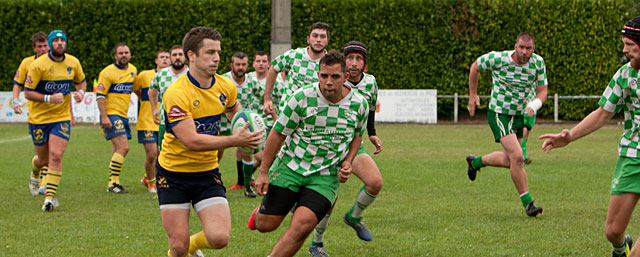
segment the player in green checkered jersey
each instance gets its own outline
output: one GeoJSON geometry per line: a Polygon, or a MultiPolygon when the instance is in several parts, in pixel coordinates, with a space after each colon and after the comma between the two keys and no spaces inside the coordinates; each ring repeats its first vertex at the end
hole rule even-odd
{"type": "Polygon", "coordinates": [[[606,237],[613,247],[613,256],[640,256],[640,251],[639,247],[632,248],[630,254],[630,249],[632,245],[632,240],[630,236],[624,234],[640,196],[640,159],[638,153],[640,149],[640,139],[639,135],[640,121],[640,109],[639,105],[640,101],[638,80],[640,82],[640,16],[637,16],[626,23],[622,30],[623,52],[630,61],[619,68],[610,81],[598,103],[599,108],[592,112],[578,124],[570,130],[565,129],[560,134],[546,134],[538,137],[545,140],[541,148],[548,153],[552,149],[562,147],[587,135],[602,127],[618,112],[623,111],[625,120],[623,133],[618,146],[619,156],[613,174],[610,191],[610,199],[605,228],[606,237]]]}
{"type": "MultiPolygon", "coordinates": [[[[256,89],[255,80],[247,75],[246,71],[248,67],[248,58],[246,54],[242,52],[237,52],[232,56],[232,60],[230,65],[232,70],[222,75],[230,79],[235,85],[237,89],[237,100],[244,109],[251,109],[255,105],[254,92],[256,89]]],[[[254,164],[253,155],[244,153],[237,148],[235,154],[236,155],[237,173],[238,176],[237,183],[229,187],[230,190],[244,188],[244,195],[251,198],[256,197],[256,193],[251,187],[250,183],[254,170],[254,164]]],[[[220,123],[220,135],[231,135],[231,123],[226,117],[222,116],[220,123]]],[[[224,150],[219,150],[218,153],[219,160],[221,160],[224,152],[224,150]]]]}
{"type": "Polygon", "coordinates": [[[518,35],[515,45],[515,50],[498,52],[491,52],[481,56],[471,65],[469,77],[469,98],[468,109],[471,116],[475,116],[475,109],[480,102],[477,92],[477,84],[480,71],[490,70],[492,74],[492,90],[488,113],[488,120],[496,142],[500,142],[504,150],[478,156],[468,155],[466,159],[468,166],[467,174],[470,180],[475,180],[477,172],[484,166],[491,166],[509,168],[512,179],[528,216],[534,217],[543,212],[542,207],[535,206],[529,191],[527,175],[524,166],[524,159],[521,147],[521,141],[523,134],[523,113],[526,112],[530,116],[534,115],[547,98],[547,80],[545,63],[542,57],[534,53],[535,47],[535,38],[530,34],[525,32],[518,35]],[[525,105],[526,92],[535,85],[537,98],[525,105]]]}
{"type": "MultiPolygon", "coordinates": [[[[378,86],[375,77],[372,75],[364,73],[368,56],[367,48],[363,43],[356,41],[349,41],[344,47],[343,52],[345,56],[347,68],[347,79],[345,83],[363,96],[367,100],[369,111],[367,122],[367,133],[370,141],[376,148],[374,155],[382,152],[382,143],[376,134],[375,127],[375,112],[377,104],[378,90],[378,86]]],[[[356,230],[358,237],[365,241],[369,241],[373,240],[373,236],[365,225],[361,221],[361,214],[376,198],[382,188],[383,182],[381,174],[375,162],[366,150],[362,144],[353,162],[353,168],[352,173],[356,175],[364,184],[357,195],[355,200],[351,208],[343,217],[344,222],[356,230]]],[[[314,230],[313,237],[309,250],[312,256],[327,256],[323,241],[324,233],[328,225],[331,212],[331,210],[319,223],[314,230]]]]}
{"type": "MultiPolygon", "coordinates": [[[[276,107],[275,113],[269,114],[264,114],[264,107],[262,101],[264,98],[267,74],[269,67],[268,55],[263,51],[258,51],[254,56],[253,67],[256,70],[247,74],[256,82],[256,90],[254,90],[254,97],[257,101],[254,102],[254,107],[251,108],[257,111],[263,118],[269,130],[272,127],[273,123],[277,117],[278,111],[276,107]]],[[[276,106],[278,106],[282,97],[285,92],[285,90],[282,77],[280,72],[276,80],[271,96],[272,103],[276,106]]]]}
{"type": "Polygon", "coordinates": [[[327,51],[325,49],[329,41],[329,25],[322,22],[316,22],[310,26],[309,32],[307,36],[307,40],[308,46],[303,48],[292,49],[279,56],[275,57],[271,63],[272,65],[267,73],[267,77],[265,89],[265,95],[263,101],[264,110],[266,114],[270,114],[275,111],[271,96],[274,88],[277,75],[284,70],[290,70],[287,79],[287,88],[284,100],[296,90],[304,85],[316,82],[318,81],[317,74],[319,68],[318,63],[327,51]]]}
{"type": "Polygon", "coordinates": [[[256,191],[264,197],[261,204],[254,210],[249,220],[249,228],[265,232],[272,231],[277,228],[292,208],[296,206],[290,225],[271,251],[270,256],[293,256],[299,249],[313,228],[327,213],[336,199],[340,183],[346,181],[350,175],[353,161],[361,144],[368,113],[368,104],[365,98],[350,87],[344,84],[346,80],[346,66],[344,58],[340,52],[332,50],[320,60],[319,82],[305,86],[299,89],[290,97],[267,140],[263,161],[256,183],[256,191]]]}
{"type": "Polygon", "coordinates": [[[152,80],[148,91],[150,104],[152,109],[152,113],[155,122],[159,124],[158,139],[158,148],[161,149],[162,141],[164,136],[165,128],[164,106],[162,103],[162,97],[172,82],[176,80],[181,76],[187,73],[188,68],[182,46],[178,45],[175,45],[170,48],[170,57],[171,65],[158,71],[154,78],[152,80]],[[159,101],[161,105],[160,111],[156,108],[159,101]]]}

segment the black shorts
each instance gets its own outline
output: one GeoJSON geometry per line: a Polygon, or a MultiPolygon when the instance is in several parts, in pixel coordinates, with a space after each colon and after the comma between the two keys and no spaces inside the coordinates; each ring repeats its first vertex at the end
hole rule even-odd
{"type": "Polygon", "coordinates": [[[201,172],[175,172],[164,169],[156,161],[156,182],[157,192],[160,209],[189,209],[191,204],[196,212],[215,204],[228,204],[226,197],[226,189],[223,184],[221,178],[218,168],[212,170],[201,172]]]}
{"type": "Polygon", "coordinates": [[[302,186],[298,192],[293,191],[289,189],[269,184],[268,188],[268,193],[263,197],[259,211],[260,214],[277,215],[286,215],[294,207],[304,206],[313,211],[319,221],[324,218],[324,217],[330,209],[332,204],[327,198],[315,191],[302,186]]]}

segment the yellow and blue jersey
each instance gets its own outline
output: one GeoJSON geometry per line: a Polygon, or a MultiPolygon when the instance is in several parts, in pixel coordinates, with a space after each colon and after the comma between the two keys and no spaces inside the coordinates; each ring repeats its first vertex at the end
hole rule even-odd
{"type": "MultiPolygon", "coordinates": [[[[150,84],[152,80],[156,74],[156,70],[146,70],[140,72],[136,78],[134,82],[134,88],[140,90],[140,96],[139,100],[140,102],[136,127],[136,130],[141,131],[158,131],[159,126],[154,122],[154,118],[152,114],[151,104],[149,100],[149,95],[148,93],[150,84]]],[[[160,106],[158,102],[156,109],[159,110],[160,106]]]]}
{"type": "Polygon", "coordinates": [[[98,80],[98,85],[94,90],[97,97],[104,97],[106,105],[106,109],[107,115],[117,115],[123,117],[127,117],[130,100],[132,92],[138,90],[133,86],[137,71],[136,67],[132,64],[129,63],[127,67],[121,67],[115,63],[106,67],[100,72],[98,80]]]}
{"type": "MultiPolygon", "coordinates": [[[[32,54],[32,56],[27,57],[22,60],[14,76],[13,83],[23,87],[29,70],[30,64],[34,62],[36,60],[36,56],[32,54]]],[[[31,108],[32,102],[30,101],[28,102],[27,103],[27,109],[30,110],[31,108]]]]}
{"type": "Polygon", "coordinates": [[[56,104],[44,102],[32,102],[30,106],[31,108],[29,113],[28,122],[34,124],[43,124],[64,121],[69,121],[71,118],[69,110],[70,110],[71,93],[73,88],[73,84],[82,83],[85,79],[85,75],[78,59],[71,55],[66,54],[61,61],[55,61],[49,54],[38,57],[29,67],[29,71],[25,80],[25,91],[35,91],[42,94],[48,95],[52,95],[56,93],[62,93],[65,101],[61,104],[56,104]]]}
{"type": "Polygon", "coordinates": [[[172,128],[184,119],[192,118],[198,134],[205,134],[218,137],[221,117],[225,110],[236,108],[236,88],[232,81],[219,75],[215,74],[210,88],[202,88],[189,72],[177,80],[168,88],[163,97],[163,102],[165,110],[166,129],[158,162],[164,169],[176,172],[202,172],[218,168],[217,150],[205,151],[189,151],[174,133],[172,128]]]}

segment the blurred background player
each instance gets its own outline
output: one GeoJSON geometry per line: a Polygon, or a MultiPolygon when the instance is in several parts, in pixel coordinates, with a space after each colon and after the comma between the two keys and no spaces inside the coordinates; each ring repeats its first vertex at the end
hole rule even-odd
{"type": "Polygon", "coordinates": [[[71,103],[72,83],[76,84],[77,91],[73,95],[75,101],[79,102],[83,99],[86,87],[85,77],[80,62],[73,56],[65,53],[67,42],[66,34],[60,30],[54,30],[48,35],[49,54],[37,59],[29,66],[29,71],[25,81],[25,97],[31,102],[28,120],[30,133],[35,147],[36,155],[32,162],[34,167],[41,167],[48,163],[49,170],[44,180],[46,184],[46,195],[41,211],[52,211],[60,204],[55,197],[62,173],[62,157],[66,149],[71,132],[70,123],[71,117],[69,112],[71,103]]]}
{"type": "MultiPolygon", "coordinates": [[[[378,86],[375,77],[372,75],[364,73],[368,56],[367,48],[363,43],[356,41],[349,41],[344,47],[343,52],[346,60],[347,72],[347,77],[345,83],[365,98],[368,104],[369,109],[368,118],[366,123],[369,140],[376,148],[374,155],[380,153],[382,149],[382,141],[377,137],[375,127],[375,112],[377,104],[378,90],[378,86]]],[[[352,165],[352,173],[356,175],[364,184],[357,195],[355,200],[350,210],[344,214],[343,221],[355,230],[359,238],[365,241],[372,241],[373,237],[371,233],[361,220],[361,213],[375,200],[382,188],[383,184],[383,180],[380,172],[375,162],[369,154],[364,148],[364,144],[361,144],[352,165]]],[[[313,238],[309,251],[313,256],[328,256],[324,248],[323,240],[323,236],[329,221],[331,211],[319,222],[314,231],[313,238]]]]}
{"type": "Polygon", "coordinates": [[[144,165],[146,175],[141,178],[141,183],[147,187],[149,192],[156,193],[157,191],[155,184],[155,163],[157,159],[158,151],[158,125],[154,121],[154,116],[152,115],[151,106],[149,99],[149,88],[151,81],[156,74],[158,70],[162,69],[170,65],[170,55],[168,50],[162,49],[157,52],[155,60],[156,68],[151,70],[145,70],[139,73],[134,82],[134,88],[139,89],[134,92],[138,95],[139,103],[139,107],[136,128],[138,135],[138,143],[143,144],[146,155],[144,165]]]}
{"type": "Polygon", "coordinates": [[[170,48],[170,66],[159,70],[151,82],[149,89],[149,99],[153,117],[154,117],[154,122],[159,123],[158,138],[158,147],[160,148],[164,136],[165,128],[164,106],[162,102],[162,97],[172,82],[176,80],[187,72],[188,68],[182,46],[178,45],[175,45],[170,48]],[[160,101],[160,111],[157,107],[160,101]]]}
{"type": "MultiPolygon", "coordinates": [[[[231,80],[237,88],[237,101],[246,109],[252,109],[255,105],[254,92],[256,89],[256,81],[251,77],[247,76],[246,72],[248,67],[248,56],[242,52],[237,52],[232,56],[231,69],[232,70],[222,75],[231,80]]],[[[229,187],[230,190],[244,188],[244,195],[248,197],[256,197],[256,193],[251,187],[251,179],[254,169],[253,165],[254,165],[253,155],[245,153],[236,148],[237,179],[237,183],[229,187]]],[[[227,119],[223,116],[221,119],[221,125],[220,135],[231,135],[231,119],[227,119]]],[[[218,155],[219,159],[223,157],[224,150],[219,150],[218,155]]]]}
{"type": "Polygon", "coordinates": [[[251,214],[248,224],[250,229],[257,229],[261,232],[273,231],[279,226],[291,209],[295,206],[290,225],[272,249],[270,256],[293,256],[300,248],[309,234],[330,209],[336,198],[340,183],[346,181],[351,173],[353,160],[362,142],[362,136],[368,113],[368,105],[364,97],[345,84],[346,78],[346,65],[343,55],[336,50],[332,50],[319,61],[319,82],[304,86],[289,98],[271,133],[268,138],[265,150],[263,164],[256,182],[256,189],[260,195],[264,195],[262,202],[251,214]]]}
{"type": "MultiPolygon", "coordinates": [[[[35,61],[39,57],[46,54],[50,50],[47,41],[47,34],[41,31],[40,31],[33,34],[31,38],[32,44],[32,48],[35,54],[24,58],[16,71],[13,81],[13,87],[12,91],[13,95],[13,109],[15,114],[22,114],[22,110],[21,108],[22,104],[19,99],[19,95],[25,83],[29,69],[31,63],[35,61]]],[[[42,179],[46,174],[48,168],[46,163],[42,166],[38,166],[34,163],[32,163],[32,169],[29,184],[30,193],[35,196],[39,193],[39,188],[45,186],[42,179]]],[[[31,101],[26,104],[31,105],[31,101]]]]}
{"type": "Polygon", "coordinates": [[[489,124],[494,136],[495,142],[501,142],[503,151],[478,156],[468,155],[466,159],[468,166],[467,174],[470,180],[474,180],[479,169],[486,166],[491,166],[509,168],[512,179],[528,216],[534,217],[543,212],[542,207],[535,206],[532,197],[529,193],[528,180],[524,165],[524,159],[521,146],[524,121],[523,112],[532,117],[547,99],[547,84],[546,67],[542,57],[534,53],[535,47],[535,39],[531,34],[524,32],[517,36],[514,50],[498,52],[491,52],[481,56],[471,65],[469,76],[469,99],[468,108],[471,116],[475,116],[475,107],[481,103],[476,91],[480,71],[488,70],[492,71],[492,90],[488,113],[489,124]],[[525,105],[526,93],[535,85],[537,98],[525,105]]]}
{"type": "Polygon", "coordinates": [[[248,123],[237,133],[231,136],[219,136],[219,123],[221,116],[225,115],[230,118],[243,107],[236,101],[236,88],[232,82],[216,73],[219,64],[221,48],[221,34],[215,30],[205,27],[197,27],[190,30],[183,39],[184,51],[190,64],[190,70],[173,83],[164,94],[163,101],[165,108],[167,129],[157,164],[157,181],[159,205],[163,223],[170,246],[168,257],[179,257],[190,255],[202,256],[200,249],[220,249],[228,244],[231,231],[231,217],[223,183],[218,168],[217,150],[239,146],[255,148],[262,140],[262,131],[252,133],[248,132],[248,123]],[[203,230],[189,237],[189,218],[191,204],[198,216],[203,230]]]}
{"type": "Polygon", "coordinates": [[[107,192],[112,192],[116,194],[125,193],[129,193],[120,183],[119,177],[124,163],[124,159],[129,150],[128,140],[132,138],[127,114],[130,103],[131,93],[137,89],[133,89],[133,83],[136,78],[137,70],[135,66],[129,63],[131,56],[130,50],[126,43],[119,43],[114,48],[114,52],[115,63],[109,65],[102,70],[99,75],[97,88],[95,90],[97,103],[100,114],[100,120],[103,133],[106,139],[111,141],[113,153],[109,166],[109,178],[107,192]]]}
{"type": "Polygon", "coordinates": [[[307,40],[308,46],[302,48],[292,49],[277,57],[271,62],[272,66],[268,69],[263,102],[265,114],[270,114],[274,112],[274,106],[271,98],[275,85],[276,78],[281,71],[285,70],[289,70],[286,86],[287,86],[286,94],[284,94],[282,104],[284,104],[289,96],[296,90],[304,85],[313,83],[318,81],[317,73],[319,70],[318,62],[325,55],[327,46],[329,41],[329,25],[322,22],[316,22],[310,26],[307,40]]]}
{"type": "MultiPolygon", "coordinates": [[[[530,164],[532,161],[527,155],[527,143],[530,132],[534,125],[536,117],[535,113],[531,116],[525,112],[523,114],[524,125],[523,130],[523,135],[521,143],[521,148],[523,153],[524,161],[526,165],[530,164]]],[[[527,104],[536,99],[536,92],[535,88],[531,88],[531,89],[527,95],[527,99],[524,104],[527,104]]]]}

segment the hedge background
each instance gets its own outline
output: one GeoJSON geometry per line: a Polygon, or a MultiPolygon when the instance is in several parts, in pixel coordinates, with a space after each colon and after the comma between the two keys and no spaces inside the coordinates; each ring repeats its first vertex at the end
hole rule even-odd
{"type": "MultiPolygon", "coordinates": [[[[536,36],[536,53],[544,57],[547,67],[549,83],[549,95],[600,95],[617,69],[625,62],[620,37],[620,30],[626,21],[638,14],[638,0],[413,0],[388,1],[380,0],[292,0],[292,47],[305,47],[308,26],[315,21],[325,21],[331,25],[329,48],[341,48],[346,41],[357,40],[364,42],[369,48],[369,71],[376,76],[382,89],[437,89],[439,95],[468,94],[468,66],[479,56],[489,51],[513,49],[518,32],[528,31],[536,36]]],[[[0,0],[1,30],[5,33],[0,39],[0,56],[3,61],[0,65],[0,90],[11,90],[13,74],[23,58],[33,54],[29,36],[39,30],[48,32],[54,29],[63,29],[68,35],[68,52],[80,59],[89,82],[96,78],[101,69],[113,62],[112,49],[117,42],[128,42],[132,52],[132,62],[140,70],[154,68],[153,60],[156,50],[180,43],[183,36],[191,27],[202,25],[213,27],[222,32],[222,59],[219,74],[229,71],[230,56],[239,49],[251,56],[259,49],[269,51],[271,19],[271,1],[247,0],[213,0],[191,1],[159,0],[112,0],[26,1],[0,0]]],[[[561,119],[570,120],[580,119],[597,107],[594,100],[582,101],[560,101],[561,119]]],[[[479,88],[479,95],[488,95],[491,89],[489,73],[482,73],[479,88]]],[[[441,118],[452,115],[452,107],[449,99],[441,99],[438,112],[441,118]]],[[[538,117],[552,118],[552,101],[548,101],[538,117]]],[[[460,111],[464,112],[466,101],[462,99],[460,111]]],[[[488,101],[483,100],[483,109],[488,101]]]]}

